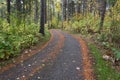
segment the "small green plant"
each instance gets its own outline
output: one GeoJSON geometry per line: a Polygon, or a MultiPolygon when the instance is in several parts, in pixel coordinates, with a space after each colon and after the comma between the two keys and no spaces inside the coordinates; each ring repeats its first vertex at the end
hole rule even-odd
{"type": "Polygon", "coordinates": [[[117,48],[112,48],[112,50],[114,54],[116,59],[119,60],[120,60],[120,50],[116,49],[117,48]]]}

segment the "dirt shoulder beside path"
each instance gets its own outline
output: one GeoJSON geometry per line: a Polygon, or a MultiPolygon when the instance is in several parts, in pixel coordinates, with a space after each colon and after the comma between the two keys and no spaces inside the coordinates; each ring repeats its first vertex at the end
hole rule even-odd
{"type": "Polygon", "coordinates": [[[89,50],[87,45],[85,41],[80,37],[73,35],[79,42],[81,46],[82,53],[83,61],[83,65],[84,73],[83,71],[85,78],[85,80],[95,80],[94,77],[95,79],[94,74],[91,58],[90,60],[90,57],[89,50]]]}

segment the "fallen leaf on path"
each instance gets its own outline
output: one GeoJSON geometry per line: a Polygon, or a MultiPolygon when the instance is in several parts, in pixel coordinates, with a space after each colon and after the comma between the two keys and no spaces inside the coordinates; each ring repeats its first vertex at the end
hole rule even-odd
{"type": "Polygon", "coordinates": [[[23,75],[22,77],[24,78],[26,76],[23,75]]]}
{"type": "Polygon", "coordinates": [[[27,49],[25,52],[26,53],[28,53],[27,49]]]}
{"type": "Polygon", "coordinates": [[[36,77],[39,79],[40,79],[40,77],[36,77]]]}
{"type": "Polygon", "coordinates": [[[42,67],[46,66],[44,65],[46,64],[42,64],[42,67]]]}
{"type": "Polygon", "coordinates": [[[76,67],[77,70],[80,70],[80,67],[76,67]]]}
{"type": "Polygon", "coordinates": [[[77,61],[74,60],[71,62],[75,63],[77,61]]]}
{"type": "Polygon", "coordinates": [[[15,79],[20,80],[19,76],[18,78],[15,79]]]}
{"type": "Polygon", "coordinates": [[[27,65],[30,67],[31,67],[31,64],[27,65]]]}

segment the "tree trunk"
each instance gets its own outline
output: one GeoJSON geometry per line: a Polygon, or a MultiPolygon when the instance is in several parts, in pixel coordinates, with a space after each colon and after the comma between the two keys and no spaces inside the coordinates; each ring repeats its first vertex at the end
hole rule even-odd
{"type": "Polygon", "coordinates": [[[44,10],[45,8],[44,12],[45,11],[44,13],[44,17],[45,19],[44,18],[45,22],[43,23],[47,23],[47,7],[46,2],[47,4],[46,0],[44,0],[44,10]]]}
{"type": "Polygon", "coordinates": [[[40,18],[41,16],[40,23],[40,28],[39,32],[44,36],[45,35],[44,31],[45,21],[45,7],[44,9],[45,5],[45,0],[41,0],[41,14],[40,18]]]}
{"type": "Polygon", "coordinates": [[[47,6],[47,15],[48,25],[48,29],[50,26],[50,21],[49,23],[50,19],[50,5],[49,0],[47,0],[48,5],[47,6]]]}
{"type": "Polygon", "coordinates": [[[81,2],[80,1],[82,0],[78,0],[77,5],[77,12],[78,14],[81,13],[81,2]]]}
{"type": "Polygon", "coordinates": [[[100,23],[99,33],[101,33],[103,27],[104,21],[106,10],[106,1],[104,0],[102,2],[101,9],[101,13],[100,14],[101,18],[100,23]]]}
{"type": "Polygon", "coordinates": [[[38,22],[38,16],[39,18],[38,13],[38,0],[35,0],[35,20],[34,18],[36,25],[38,22]]]}
{"type": "Polygon", "coordinates": [[[67,10],[66,12],[67,6],[67,0],[63,0],[63,11],[64,17],[64,21],[66,21],[67,17],[67,10]]]}
{"type": "Polygon", "coordinates": [[[22,0],[16,0],[16,6],[17,12],[17,16],[20,16],[21,8],[22,8],[21,1],[22,0]]]}
{"type": "Polygon", "coordinates": [[[17,14],[18,22],[17,20],[17,24],[18,26],[21,22],[22,16],[21,15],[22,7],[21,0],[16,0],[16,4],[17,14]]]}
{"type": "Polygon", "coordinates": [[[84,16],[87,12],[87,0],[82,0],[82,4],[83,8],[82,7],[83,10],[82,11],[84,16]]]}
{"type": "Polygon", "coordinates": [[[10,0],[7,0],[7,20],[10,25],[10,0]]]}
{"type": "Polygon", "coordinates": [[[62,9],[61,17],[62,23],[62,28],[63,30],[63,26],[64,18],[64,8],[63,10],[64,6],[63,4],[64,4],[63,0],[61,0],[61,3],[62,7],[61,5],[62,9]]]}

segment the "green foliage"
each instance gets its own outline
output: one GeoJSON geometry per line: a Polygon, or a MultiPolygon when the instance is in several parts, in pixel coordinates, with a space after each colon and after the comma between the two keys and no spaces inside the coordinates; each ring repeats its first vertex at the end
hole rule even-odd
{"type": "Polygon", "coordinates": [[[113,6],[114,6],[117,0],[109,0],[109,3],[113,6]]]}
{"type": "Polygon", "coordinates": [[[70,30],[71,31],[72,30],[71,25],[72,24],[71,21],[64,21],[62,24],[62,28],[66,30],[70,30]]]}
{"type": "Polygon", "coordinates": [[[108,35],[109,34],[103,33],[99,35],[98,35],[97,39],[101,42],[107,42],[108,40],[108,35]]]}
{"type": "Polygon", "coordinates": [[[76,21],[72,24],[72,27],[73,31],[77,32],[84,33],[86,29],[85,30],[86,26],[86,21],[82,20],[80,22],[76,21]]]}
{"type": "Polygon", "coordinates": [[[104,61],[101,55],[101,53],[99,49],[94,45],[93,44],[89,44],[89,47],[91,52],[94,57],[95,61],[94,68],[95,66],[95,72],[97,79],[98,80],[119,80],[120,78],[120,73],[118,73],[111,67],[110,66],[106,61],[104,61]]]}
{"type": "Polygon", "coordinates": [[[0,31],[0,59],[9,59],[11,57],[18,55],[22,49],[30,47],[30,46],[35,44],[36,43],[41,39],[41,35],[38,33],[39,29],[39,26],[35,25],[37,24],[32,23],[28,25],[29,24],[25,24],[23,23],[18,26],[14,25],[16,24],[12,25],[7,24],[7,22],[3,20],[4,21],[0,20],[0,24],[1,22],[0,26],[1,30],[0,31]]]}
{"type": "Polygon", "coordinates": [[[13,45],[12,44],[12,39],[10,34],[5,33],[1,33],[0,36],[1,34],[0,41],[0,58],[4,59],[2,58],[8,59],[9,58],[11,54],[15,54],[17,50],[18,52],[19,50],[18,49],[20,48],[16,48],[19,46],[15,45],[17,46],[13,45]],[[14,51],[15,49],[15,53],[14,51]],[[14,48],[14,46],[15,46],[15,47],[14,48]]]}
{"type": "Polygon", "coordinates": [[[112,50],[114,53],[116,59],[119,60],[120,60],[120,50],[116,49],[117,48],[112,48],[112,50]]]}
{"type": "Polygon", "coordinates": [[[49,28],[58,28],[58,23],[59,25],[58,21],[60,21],[55,17],[54,16],[51,22],[51,27],[49,28]]]}
{"type": "Polygon", "coordinates": [[[65,29],[66,30],[67,30],[79,33],[84,34],[88,34],[90,29],[91,30],[94,32],[96,32],[98,29],[97,25],[98,27],[99,24],[99,19],[97,18],[93,18],[95,17],[91,14],[90,14],[85,17],[82,16],[84,15],[79,15],[72,18],[72,20],[66,23],[63,24],[66,24],[65,29]]]}

